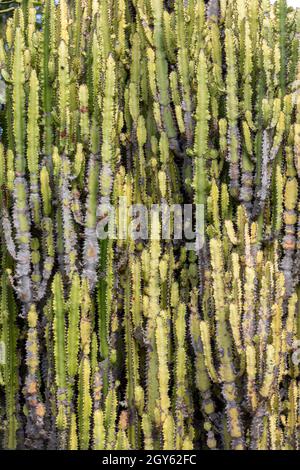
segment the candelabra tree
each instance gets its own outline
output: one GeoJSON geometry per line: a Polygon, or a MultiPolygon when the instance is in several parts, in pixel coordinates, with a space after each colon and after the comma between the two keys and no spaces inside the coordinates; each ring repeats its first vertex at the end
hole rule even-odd
{"type": "Polygon", "coordinates": [[[0,40],[1,99],[0,186],[0,262],[0,438],[3,449],[259,449],[300,449],[299,421],[300,267],[299,244],[300,111],[299,10],[287,7],[286,0],[277,0],[274,5],[268,0],[77,0],[1,2],[0,13],[7,12],[0,40]],[[187,203],[203,210],[201,228],[192,217],[184,223],[198,235],[196,245],[180,237],[165,236],[166,226],[156,208],[176,208],[170,212],[170,232],[178,230],[176,212],[187,203]],[[128,228],[145,210],[149,216],[147,235],[136,221],[134,238],[128,228]],[[116,216],[111,226],[111,208],[116,216]]]}

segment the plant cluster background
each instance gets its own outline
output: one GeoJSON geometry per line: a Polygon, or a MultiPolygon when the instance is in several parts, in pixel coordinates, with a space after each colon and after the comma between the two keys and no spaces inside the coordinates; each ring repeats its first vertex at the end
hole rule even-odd
{"type": "Polygon", "coordinates": [[[1,26],[0,37],[0,130],[0,440],[2,449],[260,449],[300,449],[300,237],[299,182],[300,171],[299,10],[280,0],[93,0],[0,1],[1,26]],[[163,240],[159,217],[151,222],[149,239],[99,239],[97,235],[101,204],[112,204],[118,212],[118,199],[125,196],[128,204],[198,204],[204,206],[204,242],[199,251],[188,250],[184,240],[163,240]]]}

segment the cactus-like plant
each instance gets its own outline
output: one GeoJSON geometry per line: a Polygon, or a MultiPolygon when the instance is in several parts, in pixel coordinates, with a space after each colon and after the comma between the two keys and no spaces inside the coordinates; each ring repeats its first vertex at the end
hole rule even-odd
{"type": "Polygon", "coordinates": [[[126,450],[131,449],[300,449],[299,375],[300,235],[299,186],[300,168],[299,9],[289,8],[285,0],[198,0],[77,0],[73,2],[62,0],[1,2],[0,61],[0,138],[0,440],[2,448],[126,450]],[[186,204],[203,206],[203,234],[192,215],[183,228],[195,228],[201,242],[191,250],[185,239],[165,239],[164,232],[177,229],[176,210],[186,204]],[[135,209],[140,217],[145,208],[152,215],[147,221],[148,237],[140,231],[135,239],[127,229],[135,209]],[[174,205],[169,228],[152,208],[174,205]],[[111,206],[116,214],[114,228],[108,224],[111,206]]]}

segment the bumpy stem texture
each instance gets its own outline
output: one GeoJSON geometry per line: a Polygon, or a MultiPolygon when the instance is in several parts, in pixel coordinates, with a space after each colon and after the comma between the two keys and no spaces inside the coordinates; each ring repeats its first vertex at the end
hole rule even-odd
{"type": "Polygon", "coordinates": [[[299,9],[289,8],[285,0],[231,0],[59,0],[23,1],[5,9],[0,35],[0,403],[0,447],[7,449],[157,449],[216,449],[299,450],[300,345],[300,215],[299,206],[300,148],[300,112],[299,9]],[[177,215],[187,210],[187,204],[197,209],[180,224],[177,215]],[[170,211],[170,224],[162,218],[170,211]]]}

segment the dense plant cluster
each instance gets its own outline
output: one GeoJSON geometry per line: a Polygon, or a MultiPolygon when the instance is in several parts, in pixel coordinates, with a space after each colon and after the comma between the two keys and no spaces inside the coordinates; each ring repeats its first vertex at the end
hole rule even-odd
{"type": "Polygon", "coordinates": [[[81,449],[296,449],[300,448],[300,390],[298,358],[300,333],[299,235],[300,229],[298,184],[300,172],[299,13],[280,0],[271,5],[269,0],[70,0],[25,1],[13,6],[1,35],[0,56],[2,109],[0,113],[2,132],[0,147],[1,222],[0,345],[0,435],[2,448],[81,449]],[[110,203],[118,212],[120,197],[126,197],[126,204],[196,204],[204,206],[204,241],[199,250],[187,249],[185,240],[163,240],[160,217],[151,220],[149,239],[128,237],[99,239],[96,225],[107,215],[98,209],[110,203]]]}

